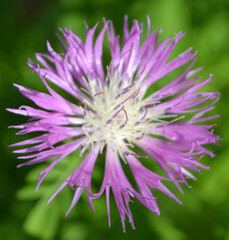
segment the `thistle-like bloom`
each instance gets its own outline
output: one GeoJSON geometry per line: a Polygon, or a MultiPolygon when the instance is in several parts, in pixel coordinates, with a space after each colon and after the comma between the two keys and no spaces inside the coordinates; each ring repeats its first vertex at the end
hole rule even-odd
{"type": "Polygon", "coordinates": [[[68,185],[76,191],[67,215],[76,204],[84,188],[88,193],[88,201],[93,210],[92,199],[98,198],[105,192],[106,196],[108,217],[110,227],[110,214],[109,197],[112,190],[119,211],[124,231],[125,227],[124,221],[126,216],[134,229],[129,203],[137,199],[154,213],[159,215],[159,209],[156,200],[151,190],[156,188],[176,201],[181,203],[162,182],[167,180],[173,182],[182,193],[180,183],[186,183],[187,178],[195,178],[188,170],[200,173],[199,168],[209,169],[198,161],[206,154],[214,157],[213,153],[204,147],[209,144],[216,144],[220,138],[214,134],[212,129],[213,125],[202,125],[204,121],[211,120],[219,116],[203,116],[212,110],[220,94],[216,92],[199,92],[201,87],[211,81],[212,75],[205,80],[192,76],[202,69],[191,70],[196,60],[196,52],[191,53],[191,48],[172,60],[168,60],[172,51],[184,34],[180,32],[173,38],[169,37],[158,43],[160,30],[157,34],[150,26],[149,17],[147,21],[147,35],[145,41],[141,43],[143,25],[134,20],[130,31],[128,27],[128,20],[125,16],[122,48],[118,37],[115,33],[112,22],[104,20],[104,25],[94,43],[93,38],[98,24],[91,29],[86,28],[86,39],[84,43],[71,29],[62,30],[64,41],[58,37],[65,54],[57,54],[47,42],[48,54],[35,54],[40,66],[29,60],[28,65],[39,74],[41,80],[47,89],[48,93],[39,92],[19,85],[14,84],[24,96],[32,101],[39,107],[38,109],[23,105],[18,109],[7,109],[14,113],[30,117],[27,123],[10,127],[22,129],[16,134],[23,134],[35,132],[42,132],[39,136],[11,145],[16,146],[33,145],[13,152],[27,155],[18,158],[31,160],[18,166],[32,165],[54,159],[50,165],[40,173],[37,188],[52,168],[67,156],[78,149],[82,161],[51,198],[49,202],[64,188],[68,185]],[[97,160],[105,158],[105,167],[103,180],[99,193],[94,193],[91,189],[91,178],[93,169],[97,160]],[[164,76],[186,64],[188,65],[180,72],[176,78],[158,90],[156,82],[161,81],[164,76]],[[102,56],[104,34],[108,36],[111,58],[110,62],[104,71],[102,56]],[[48,81],[62,89],[76,99],[72,102],[62,97],[48,85],[48,81]],[[158,164],[165,173],[165,177],[153,172],[144,166],[146,162],[152,165],[158,164]],[[128,180],[122,166],[122,161],[130,169],[136,182],[136,188],[128,180]]]}

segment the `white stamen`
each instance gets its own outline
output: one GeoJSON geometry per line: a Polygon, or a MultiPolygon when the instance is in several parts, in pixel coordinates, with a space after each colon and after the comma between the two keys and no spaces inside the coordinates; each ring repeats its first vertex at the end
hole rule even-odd
{"type": "Polygon", "coordinates": [[[152,133],[155,128],[163,121],[159,119],[164,117],[164,112],[160,111],[153,111],[153,107],[158,103],[156,102],[142,99],[141,86],[133,82],[126,86],[126,81],[123,81],[123,77],[118,76],[118,74],[109,69],[109,77],[107,86],[96,85],[94,80],[89,80],[85,83],[87,87],[87,91],[91,96],[91,102],[85,102],[86,105],[90,107],[91,111],[84,107],[83,110],[85,123],[83,129],[87,138],[85,145],[82,150],[82,152],[90,145],[94,144],[96,141],[101,143],[100,153],[107,143],[115,151],[120,154],[120,156],[125,162],[125,154],[135,155],[137,157],[145,157],[131,152],[129,148],[137,141],[141,141],[145,134],[152,133]]]}

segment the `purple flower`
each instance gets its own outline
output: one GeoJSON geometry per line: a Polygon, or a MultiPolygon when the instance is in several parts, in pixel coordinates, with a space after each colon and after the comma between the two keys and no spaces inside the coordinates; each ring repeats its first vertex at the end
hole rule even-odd
{"type": "Polygon", "coordinates": [[[88,203],[94,211],[92,200],[99,197],[105,192],[106,196],[108,217],[110,227],[110,214],[109,197],[112,190],[119,211],[124,231],[125,227],[124,221],[127,216],[134,229],[133,221],[129,205],[135,198],[157,215],[159,215],[159,210],[156,199],[150,189],[156,188],[176,201],[181,203],[169,189],[161,181],[172,181],[182,193],[180,183],[186,183],[187,178],[196,179],[188,170],[200,173],[199,168],[209,169],[198,161],[206,154],[214,157],[213,153],[204,147],[209,144],[217,144],[219,137],[214,134],[212,129],[213,125],[203,125],[202,122],[211,120],[219,116],[209,116],[208,112],[214,108],[214,104],[219,98],[219,92],[199,92],[201,87],[211,81],[212,75],[205,80],[192,76],[202,69],[191,70],[196,60],[196,52],[192,53],[190,49],[171,60],[167,60],[179,40],[186,34],[179,32],[174,39],[169,37],[158,43],[159,33],[150,27],[150,21],[147,17],[147,35],[145,41],[141,43],[143,27],[135,19],[129,32],[128,28],[128,20],[125,16],[122,48],[119,42],[119,36],[115,34],[112,22],[104,20],[104,26],[94,43],[93,39],[98,23],[90,30],[87,26],[85,43],[70,29],[61,30],[66,44],[59,38],[60,43],[65,53],[60,55],[54,51],[47,41],[48,54],[36,54],[36,58],[41,65],[36,64],[29,59],[27,64],[38,74],[49,93],[43,93],[15,84],[21,93],[36,104],[38,108],[23,105],[18,109],[7,109],[14,113],[30,117],[27,123],[10,127],[22,129],[16,134],[23,134],[35,132],[42,132],[39,136],[15,144],[11,146],[25,146],[25,148],[13,152],[27,155],[18,158],[29,160],[17,167],[35,164],[47,161],[55,157],[51,164],[40,174],[37,189],[45,177],[54,166],[65,157],[78,149],[82,160],[80,167],[76,168],[51,198],[49,202],[68,184],[75,192],[72,203],[66,216],[77,203],[85,187],[88,194],[88,203]],[[92,172],[96,162],[100,158],[105,158],[105,169],[103,181],[99,193],[93,193],[91,189],[91,180],[92,172]],[[180,72],[178,76],[163,87],[159,89],[155,83],[174,70],[188,63],[186,69],[180,72]],[[110,46],[111,60],[104,72],[102,56],[104,34],[107,34],[110,46]],[[75,101],[71,102],[62,97],[48,85],[47,80],[74,97],[75,101]],[[161,176],[144,167],[145,162],[160,165],[166,176],[161,176]],[[122,167],[121,162],[125,163],[130,169],[136,182],[136,188],[131,184],[122,167]]]}

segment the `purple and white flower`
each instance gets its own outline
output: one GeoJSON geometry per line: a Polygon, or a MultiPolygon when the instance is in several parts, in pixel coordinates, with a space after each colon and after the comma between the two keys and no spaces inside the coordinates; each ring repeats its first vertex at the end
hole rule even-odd
{"type": "Polygon", "coordinates": [[[126,15],[124,22],[123,43],[121,48],[119,37],[115,32],[112,22],[104,20],[104,25],[95,41],[93,40],[98,23],[92,29],[86,28],[86,39],[84,43],[70,28],[62,30],[64,41],[58,38],[65,54],[58,54],[47,41],[48,53],[44,54],[35,54],[40,66],[29,59],[27,64],[38,74],[49,93],[40,92],[15,84],[21,93],[36,104],[38,108],[23,105],[18,109],[7,109],[14,113],[30,117],[27,123],[10,127],[22,129],[16,134],[40,132],[39,136],[15,144],[11,146],[25,146],[25,148],[13,152],[25,155],[18,158],[30,160],[18,166],[32,165],[54,159],[50,165],[40,173],[37,189],[45,177],[55,165],[67,156],[78,149],[83,162],[72,173],[60,187],[52,197],[49,202],[64,188],[68,185],[76,191],[67,215],[76,204],[84,188],[88,193],[88,201],[93,210],[92,200],[99,197],[105,192],[106,196],[108,217],[110,227],[110,214],[109,197],[112,190],[119,211],[124,231],[125,227],[124,221],[126,216],[134,229],[129,203],[137,199],[154,213],[159,215],[159,210],[156,199],[151,190],[155,188],[166,194],[177,202],[181,203],[161,181],[172,181],[182,193],[180,183],[186,183],[187,178],[195,178],[189,170],[200,173],[200,168],[209,169],[198,161],[206,154],[214,157],[213,153],[205,147],[209,144],[217,144],[219,137],[212,132],[213,124],[207,125],[201,124],[217,117],[209,115],[219,97],[219,92],[199,92],[200,88],[211,81],[212,75],[205,80],[192,76],[202,69],[191,70],[196,60],[196,52],[192,53],[190,48],[172,60],[168,60],[174,48],[178,42],[185,34],[181,32],[175,35],[174,39],[169,37],[160,42],[158,40],[159,34],[151,27],[149,18],[147,18],[147,35],[145,41],[141,43],[143,25],[134,20],[131,29],[128,28],[128,20],[126,15]],[[93,193],[91,189],[91,178],[93,169],[100,158],[105,158],[105,170],[101,190],[97,193],[93,193]],[[155,83],[171,72],[187,64],[185,70],[181,71],[176,78],[158,90],[155,83]],[[104,34],[108,36],[111,58],[105,72],[102,57],[104,34]],[[65,99],[47,84],[49,82],[62,89],[76,99],[73,103],[65,99]],[[159,165],[165,173],[164,177],[153,172],[144,166],[146,162],[159,165]],[[136,182],[136,188],[130,183],[121,165],[122,161],[129,167],[136,182]],[[146,152],[140,155],[139,151],[146,152]]]}

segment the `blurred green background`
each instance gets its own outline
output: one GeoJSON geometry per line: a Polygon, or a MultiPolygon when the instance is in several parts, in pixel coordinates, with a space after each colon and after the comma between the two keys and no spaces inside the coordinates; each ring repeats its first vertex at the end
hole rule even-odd
{"type": "MultiPolygon", "coordinates": [[[[133,0],[36,0],[0,0],[0,22],[1,26],[0,51],[1,145],[0,190],[0,240],[32,240],[40,239],[48,240],[57,239],[64,240],[103,239],[144,239],[167,240],[191,240],[195,239],[208,240],[229,240],[229,150],[228,146],[229,136],[228,112],[229,91],[229,0],[148,0],[143,1],[133,0]],[[47,199],[53,194],[65,176],[78,159],[72,157],[60,164],[50,173],[37,193],[34,192],[38,173],[46,166],[42,165],[15,169],[19,161],[6,146],[26,138],[26,136],[14,136],[15,131],[6,129],[8,125],[23,123],[26,119],[4,111],[6,107],[17,108],[21,105],[30,104],[11,84],[16,83],[35,89],[41,89],[41,82],[35,74],[31,74],[31,70],[26,63],[28,57],[35,60],[34,52],[46,52],[46,40],[50,41],[53,46],[58,49],[58,42],[55,35],[59,27],[71,27],[80,36],[84,39],[84,19],[91,27],[99,20],[101,30],[103,17],[113,20],[117,32],[122,34],[123,16],[129,14],[129,24],[134,18],[146,24],[146,14],[150,16],[152,25],[157,29],[161,26],[164,30],[159,40],[182,30],[188,34],[180,42],[174,53],[179,54],[191,46],[199,51],[196,67],[205,66],[201,74],[206,79],[210,72],[214,74],[214,80],[203,89],[210,91],[220,91],[221,99],[217,104],[217,109],[214,113],[221,113],[221,118],[216,120],[217,126],[214,131],[223,138],[222,146],[218,148],[213,148],[218,157],[212,159],[205,157],[202,162],[211,167],[211,171],[201,171],[205,174],[197,176],[199,181],[190,181],[193,189],[184,188],[185,194],[181,195],[175,188],[174,192],[183,203],[181,206],[162,194],[157,193],[161,216],[156,216],[137,202],[131,205],[136,230],[132,230],[126,220],[127,234],[123,233],[117,208],[112,198],[111,204],[111,229],[108,228],[105,201],[105,195],[95,202],[96,214],[89,208],[85,194],[66,220],[64,216],[73,195],[73,191],[66,189],[55,199],[49,207],[46,206],[47,199]]],[[[103,175],[103,169],[97,168],[93,176],[95,180],[103,175]]]]}

